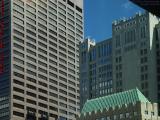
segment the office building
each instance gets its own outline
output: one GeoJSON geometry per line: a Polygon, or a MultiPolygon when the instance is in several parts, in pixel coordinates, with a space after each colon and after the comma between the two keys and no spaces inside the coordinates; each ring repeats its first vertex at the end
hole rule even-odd
{"type": "MultiPolygon", "coordinates": [[[[157,86],[156,84],[158,93],[157,97],[159,105],[160,103],[160,21],[159,24],[156,25],[155,34],[154,32],[155,36],[156,41],[155,39],[155,44],[156,54],[155,52],[156,56],[156,63],[157,69],[156,70],[157,82],[157,86]]],[[[160,104],[159,107],[160,109],[160,104]]]]}
{"type": "Polygon", "coordinates": [[[159,62],[159,44],[160,39],[159,38],[159,26],[158,24],[160,19],[150,13],[146,12],[143,13],[138,13],[134,16],[128,19],[124,19],[118,20],[113,22],[112,27],[112,39],[106,40],[98,43],[93,42],[90,40],[86,40],[81,44],[80,51],[80,65],[81,65],[80,69],[81,91],[80,95],[81,101],[81,109],[87,99],[90,99],[106,95],[112,93],[120,92],[138,87],[141,92],[152,102],[160,103],[159,100],[160,93],[159,90],[159,68],[158,66],[159,62]],[[110,69],[100,68],[103,60],[109,58],[110,62],[108,60],[106,65],[104,61],[104,66],[111,65],[110,69]],[[98,48],[98,44],[99,45],[103,44],[108,42],[112,52],[108,49],[105,50],[102,46],[98,48]],[[103,69],[105,74],[110,71],[110,77],[103,75],[103,69]],[[106,58],[103,52],[103,48],[106,53],[108,52],[110,53],[106,58]],[[96,58],[95,60],[90,61],[90,57],[91,55],[96,58]],[[92,54],[92,51],[96,48],[96,52],[92,54]],[[111,83],[104,83],[109,80],[111,80],[111,83]],[[94,80],[96,81],[96,85],[94,85],[94,80]],[[110,87],[111,89],[107,92],[110,87]],[[100,81],[105,81],[103,82],[100,81]],[[103,90],[104,87],[104,92],[103,90]]]}
{"type": "Polygon", "coordinates": [[[160,120],[160,118],[158,115],[158,108],[157,103],[152,103],[137,89],[133,89],[131,90],[114,94],[102,97],[96,98],[97,99],[88,100],[85,104],[82,110],[81,115],[76,119],[79,120],[122,120],[160,120]]]}
{"type": "Polygon", "coordinates": [[[157,17],[149,13],[145,12],[144,14],[139,13],[129,19],[125,19],[116,21],[112,24],[112,36],[113,68],[113,86],[114,92],[124,91],[130,89],[134,89],[132,88],[138,87],[143,94],[150,100],[153,102],[158,102],[158,99],[157,82],[158,84],[156,72],[157,66],[156,62],[155,35],[155,27],[157,23],[158,25],[159,20],[157,17]]]}
{"type": "Polygon", "coordinates": [[[79,44],[83,37],[83,0],[1,0],[0,3],[0,64],[0,120],[58,120],[75,120],[77,115],[79,114],[80,105],[79,94],[79,44]]]}
{"type": "Polygon", "coordinates": [[[112,44],[111,38],[98,43],[96,43],[92,40],[91,39],[87,39],[83,41],[80,46],[80,90],[80,96],[81,108],[86,101],[87,99],[91,99],[102,96],[107,95],[112,93],[112,44]]]}

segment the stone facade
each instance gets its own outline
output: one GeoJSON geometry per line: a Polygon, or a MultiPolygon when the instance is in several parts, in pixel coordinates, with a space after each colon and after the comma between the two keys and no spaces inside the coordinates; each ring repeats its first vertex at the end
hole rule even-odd
{"type": "Polygon", "coordinates": [[[89,113],[84,114],[80,116],[81,117],[76,120],[122,120],[120,119],[125,120],[160,120],[160,117],[158,117],[158,109],[157,109],[158,107],[156,103],[147,103],[138,102],[134,103],[131,103],[127,105],[117,106],[113,108],[112,107],[108,109],[103,109],[102,111],[100,110],[89,113]]]}

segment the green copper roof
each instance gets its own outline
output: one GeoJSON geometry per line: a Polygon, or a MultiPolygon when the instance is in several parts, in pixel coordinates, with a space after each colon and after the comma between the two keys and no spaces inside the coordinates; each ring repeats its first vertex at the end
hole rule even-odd
{"type": "Polygon", "coordinates": [[[128,91],[113,94],[111,95],[106,96],[97,98],[95,99],[88,100],[85,104],[83,108],[81,113],[83,114],[84,113],[95,111],[102,110],[106,108],[107,109],[109,109],[111,107],[120,106],[124,104],[135,103],[139,101],[140,102],[149,102],[147,98],[137,89],[133,89],[128,91]]]}

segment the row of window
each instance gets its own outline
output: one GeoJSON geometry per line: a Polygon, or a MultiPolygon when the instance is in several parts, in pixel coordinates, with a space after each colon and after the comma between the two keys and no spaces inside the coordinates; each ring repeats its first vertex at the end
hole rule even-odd
{"type": "MultiPolygon", "coordinates": [[[[16,22],[15,24],[14,22],[14,25],[16,29],[14,29],[14,33],[17,35],[19,35],[19,37],[23,37],[21,39],[25,36],[24,35],[21,31],[15,30],[18,29],[24,31],[24,27],[23,27],[16,22]]],[[[72,37],[72,35],[68,35],[68,39],[69,37],[68,42],[69,44],[70,42],[71,46],[75,46],[75,44],[73,41],[75,41],[75,39],[76,38],[72,37]]],[[[27,28],[27,32],[34,37],[36,37],[36,33],[28,29],[27,28]]],[[[43,41],[47,42],[47,39],[42,36],[38,35],[39,40],[43,40],[41,41],[45,42],[43,41]]],[[[57,38],[51,35],[49,35],[49,38],[53,39],[52,40],[52,42],[57,42],[57,38]]],[[[61,40],[66,41],[66,38],[61,35],[59,35],[60,40],[59,39],[59,43],[60,41],[63,42],[61,40]]],[[[30,39],[31,38],[31,40],[31,41],[35,43],[37,41],[33,39],[35,38],[32,38],[31,37],[29,36],[27,34],[27,38],[29,38],[28,40],[30,40],[30,39]]],[[[27,27],[28,25],[32,30],[36,28],[30,24],[27,23],[27,27]]],[[[42,30],[38,29],[39,33],[42,33],[42,35],[46,34],[48,33],[46,33],[42,30]]],[[[77,46],[79,46],[79,41],[77,45],[76,43],[77,46]]],[[[42,26],[44,25],[40,24],[38,25],[42,26]]],[[[63,44],[66,46],[66,43],[63,44]]],[[[72,47],[71,47],[71,48],[75,49],[72,47]]],[[[50,32],[52,32],[51,30],[50,32]]],[[[21,41],[23,41],[22,39],[21,41]]]]}
{"type": "MultiPolygon", "coordinates": [[[[16,72],[14,72],[14,76],[18,77],[16,78],[24,79],[24,75],[20,73],[16,72]]],[[[70,77],[69,76],[70,80],[68,80],[68,84],[74,86],[76,85],[75,82],[70,81],[71,79],[75,79],[76,78],[72,78],[73,76],[71,78],[71,75],[69,75],[70,77]]],[[[34,83],[36,83],[37,80],[33,78],[29,77],[26,78],[26,79],[31,82],[34,83]]],[[[59,76],[59,80],[65,82],[66,84],[67,80],[65,77],[59,76]]],[[[40,74],[37,75],[39,76],[38,77],[43,79],[41,80],[45,79],[43,80],[47,80],[46,77],[40,74]]],[[[52,83],[57,84],[57,82],[54,82],[56,81],[52,79],[54,78],[49,78],[49,81],[52,83]]],[[[55,77],[56,76],[53,72],[52,75],[53,76],[55,77]]],[[[31,70],[31,74],[32,76],[32,72],[31,70]]],[[[18,84],[22,85],[19,83],[18,83],[18,84]]],[[[62,86],[63,88],[64,86],[65,85],[62,86]]],[[[61,86],[61,84],[59,85],[61,86]]],[[[46,87],[45,85],[44,87],[46,87]]],[[[28,70],[28,72],[29,72],[29,71],[28,70]]],[[[77,84],[77,86],[78,86],[78,85],[77,84]]]]}
{"type": "Polygon", "coordinates": [[[109,89],[103,89],[99,91],[99,95],[102,96],[110,94],[114,91],[113,90],[112,88],[107,88],[109,89]]]}
{"type": "MultiPolygon", "coordinates": [[[[135,26],[137,23],[137,21],[133,20],[128,20],[131,22],[126,22],[126,20],[123,21],[127,23],[123,24],[123,26],[118,26],[117,23],[119,23],[119,20],[118,22],[116,21],[115,20],[114,25],[117,25],[115,28],[115,32],[116,31],[120,30],[124,28],[124,29],[135,26]]],[[[138,21],[138,23],[142,24],[142,23],[146,22],[146,18],[144,17],[140,17],[138,21]]],[[[131,19],[133,19],[132,17],[131,19]]]]}
{"type": "MultiPolygon", "coordinates": [[[[13,111],[13,114],[15,116],[24,118],[25,117],[25,114],[17,111],[13,111]]],[[[41,117],[39,117],[39,120],[41,120],[41,119],[47,119],[47,117],[48,115],[44,115],[45,112],[41,112],[41,110],[40,109],[38,113],[40,114],[41,117]],[[44,116],[42,117],[42,116],[44,116]],[[42,114],[43,114],[43,115],[42,114]]],[[[53,119],[57,118],[57,115],[51,113],[49,113],[49,117],[52,117],[53,119]]],[[[65,110],[62,110],[61,109],[59,110],[61,114],[62,113],[62,114],[66,114],[67,115],[67,112],[65,110]]],[[[54,111],[57,111],[57,108],[50,106],[49,109],[54,111]]],[[[36,116],[34,114],[33,115],[31,114],[31,116],[33,118],[33,117],[36,118],[36,116]]],[[[70,113],[70,114],[73,114],[75,116],[77,115],[73,113],[70,113]]],[[[26,117],[30,115],[26,115],[26,117]]],[[[66,118],[65,120],[67,120],[66,118]]],[[[9,113],[7,114],[8,115],[9,113]]],[[[64,120],[64,117],[63,120],[64,120]]],[[[41,105],[41,104],[40,104],[41,105]]],[[[34,113],[34,112],[33,112],[34,113]]],[[[61,117],[62,118],[62,117],[61,117]]]]}
{"type": "Polygon", "coordinates": [[[1,112],[0,115],[0,119],[9,119],[9,112],[1,112]]]}
{"type": "MultiPolygon", "coordinates": [[[[128,120],[131,115],[131,113],[125,113],[123,114],[117,115],[104,117],[98,118],[95,120],[115,120],[127,118],[128,118],[128,120]]],[[[134,112],[133,115],[136,116],[137,116],[137,112],[134,112]]]]}
{"type": "MultiPolygon", "coordinates": [[[[32,92],[26,91],[26,94],[29,96],[36,98],[38,97],[40,100],[48,101],[48,100],[47,96],[45,97],[46,96],[37,95],[37,94],[32,92]]],[[[67,98],[60,95],[67,95],[67,92],[65,90],[59,89],[59,95],[60,93],[59,98],[60,100],[67,101],[67,98]]],[[[54,89],[52,85],[52,89],[51,90],[55,89],[54,90],[54,92],[52,91],[53,92],[49,92],[49,94],[51,97],[58,98],[58,94],[57,93],[53,93],[57,91],[58,93],[58,90],[55,86],[54,89]]],[[[16,92],[24,94],[24,90],[20,88],[14,87],[13,86],[13,90],[16,92]]],[[[36,90],[36,87],[33,85],[28,84],[26,85],[27,87],[28,88],[32,90],[36,90]]],[[[47,95],[47,93],[48,93],[47,90],[39,88],[38,89],[39,92],[47,95]]],[[[76,98],[80,98],[72,93],[68,93],[68,94],[72,99],[76,98]]],[[[24,98],[23,98],[19,96],[15,95],[14,98],[19,100],[24,101],[24,98]]],[[[75,104],[77,103],[73,100],[69,99],[69,101],[72,101],[69,103],[75,104]]],[[[2,106],[1,104],[1,109],[8,107],[9,106],[2,106]]],[[[48,85],[44,83],[42,83],[45,85],[48,85]]]]}
{"type": "Polygon", "coordinates": [[[5,96],[1,97],[0,98],[0,102],[5,101],[9,99],[9,97],[5,96]]]}
{"type": "MultiPolygon", "coordinates": [[[[130,44],[136,41],[136,38],[138,34],[136,34],[136,30],[134,29],[124,32],[124,43],[125,45],[130,44]]],[[[122,36],[118,35],[116,35],[115,40],[115,44],[116,48],[122,46],[123,41],[122,40],[122,36]]],[[[140,38],[143,39],[146,37],[146,26],[142,26],[140,29],[140,38]]]]}
{"type": "MultiPolygon", "coordinates": [[[[36,55],[36,53],[31,50],[27,49],[27,53],[28,53],[33,56],[29,56],[27,54],[26,57],[29,61],[33,61],[31,62],[36,63],[37,62],[35,57],[36,55]]],[[[38,50],[41,50],[41,54],[40,52],[37,57],[41,59],[42,60],[47,61],[47,60],[51,63],[53,62],[50,62],[50,58],[49,60],[47,56],[45,55],[47,54],[42,54],[43,52],[47,52],[41,49],[38,50]]],[[[63,62],[61,63],[66,63],[64,59],[66,59],[67,58],[66,54],[65,54],[61,52],[59,52],[59,59],[63,62]]],[[[15,55],[19,56],[20,57],[24,58],[25,56],[24,54],[16,50],[17,49],[16,47],[13,51],[15,55]]],[[[75,58],[74,59],[72,55],[69,55],[68,58],[68,60],[70,60],[70,64],[68,64],[69,66],[73,63],[75,63],[75,58]]],[[[58,59],[57,55],[50,53],[49,52],[49,56],[53,59],[53,57],[56,61],[58,59]]],[[[76,62],[78,63],[79,61],[78,59],[76,62]]]]}
{"type": "MultiPolygon", "coordinates": [[[[15,23],[14,24],[15,27],[14,32],[15,34],[21,36],[19,37],[24,37],[24,34],[21,32],[24,31],[24,27],[21,26],[15,23]],[[23,30],[21,31],[17,31],[16,29],[23,30]]],[[[40,29],[38,29],[38,33],[41,34],[42,36],[41,36],[38,35],[38,37],[40,40],[44,37],[41,37],[44,36],[47,36],[47,33],[40,29]]],[[[37,36],[36,33],[28,29],[26,30],[27,32],[28,33],[34,37],[36,37],[37,36]]],[[[61,39],[64,34],[66,37],[66,32],[65,32],[61,29],[59,29],[59,35],[61,39]]],[[[72,30],[68,29],[68,34],[69,32],[68,36],[70,33],[71,36],[75,36],[75,34],[72,30]]],[[[53,31],[54,32],[53,30],[49,29],[49,33],[52,34],[53,33],[54,35],[53,31]]],[[[74,44],[75,46],[75,43],[71,42],[68,38],[68,42],[72,44],[73,45],[74,44]]],[[[31,25],[28,27],[32,27],[31,29],[33,30],[33,27],[34,29],[36,28],[31,25]]],[[[62,40],[66,40],[64,39],[66,38],[62,39],[62,40]]],[[[29,25],[28,23],[27,25],[29,25]]]]}
{"type": "MultiPolygon", "coordinates": [[[[20,12],[24,12],[24,7],[23,9],[24,5],[24,3],[20,3],[20,0],[16,0],[13,5],[15,9],[20,10],[22,11],[20,12]],[[22,5],[23,7],[21,7],[22,5]]],[[[57,9],[57,5],[54,3],[50,1],[49,0],[48,6],[49,10],[50,10],[56,14],[57,12],[56,7],[57,9]]],[[[45,4],[45,3],[41,1],[41,3],[40,1],[37,5],[39,9],[40,10],[44,12],[45,13],[47,13],[46,7],[47,9],[47,4],[45,4]]],[[[31,4],[27,4],[26,7],[26,9],[33,13],[37,12],[36,11],[35,6],[36,8],[36,4],[35,4],[32,6],[31,4]]],[[[64,14],[66,14],[66,9],[65,5],[63,5],[63,4],[59,2],[59,6],[58,4],[59,8],[58,6],[59,12],[60,12],[64,14]]],[[[66,8],[68,9],[68,13],[70,17],[74,19],[74,12],[75,14],[74,10],[73,10],[69,8],[66,8]]],[[[81,20],[82,20],[82,16],[77,13],[76,12],[76,17],[81,20]]],[[[30,3],[32,3],[31,1],[30,3]]]]}
{"type": "MultiPolygon", "coordinates": [[[[14,21],[16,21],[16,23],[14,23],[14,26],[18,29],[24,31],[24,27],[20,26],[22,25],[17,24],[18,22],[22,24],[24,24],[24,21],[16,17],[14,17],[14,21]]],[[[28,30],[27,28],[27,33],[28,33],[34,37],[36,37],[36,33],[30,30],[29,29],[31,29],[35,31],[37,29],[32,25],[27,23],[27,27],[29,27],[29,28],[28,30]]],[[[20,35],[22,37],[24,37],[24,34],[22,32],[15,30],[14,29],[14,33],[20,35]]],[[[72,30],[68,29],[68,30],[71,35],[68,34],[69,38],[70,39],[73,34],[74,37],[75,34],[72,30]]],[[[47,33],[42,30],[40,29],[38,29],[39,33],[43,35],[47,35],[47,33]]],[[[57,36],[57,33],[50,29],[49,28],[49,33],[53,34],[57,36]]],[[[38,25],[43,29],[45,29],[46,32],[46,30],[47,28],[43,25],[39,23],[38,25]]],[[[63,34],[66,35],[66,34],[63,30],[59,29],[59,31],[63,36],[63,34]]],[[[31,19],[27,17],[28,20],[26,21],[30,21],[31,24],[31,20],[33,23],[32,19],[31,19]]],[[[77,37],[80,36],[78,37],[82,38],[81,35],[79,35],[77,34],[77,37]]],[[[81,32],[77,29],[77,33],[79,33],[81,32]]],[[[50,25],[52,28],[53,29],[52,25],[53,26],[53,25],[50,24],[50,25]]],[[[55,28],[56,28],[55,31],[57,29],[54,25],[54,29],[55,28]]],[[[61,38],[62,38],[61,35],[58,36],[61,38]]],[[[64,40],[66,38],[64,37],[63,37],[64,39],[61,40],[64,40]]],[[[39,37],[39,39],[41,38],[43,37],[39,37]]],[[[43,40],[45,39],[44,37],[43,40]]],[[[81,34],[83,34],[82,32],[81,34]]],[[[34,23],[35,25],[35,22],[34,23]]],[[[49,36],[50,38],[50,35],[49,36]]]]}

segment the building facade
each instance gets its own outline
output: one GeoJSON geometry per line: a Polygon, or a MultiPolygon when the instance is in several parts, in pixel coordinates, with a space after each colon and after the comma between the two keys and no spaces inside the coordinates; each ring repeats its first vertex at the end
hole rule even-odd
{"type": "Polygon", "coordinates": [[[30,120],[28,119],[36,120],[74,120],[79,113],[80,109],[79,82],[79,44],[83,37],[83,0],[1,0],[0,3],[0,120],[30,120]]]}
{"type": "MultiPolygon", "coordinates": [[[[157,97],[158,99],[157,103],[160,104],[160,103],[160,21],[158,25],[156,25],[155,34],[155,40],[156,38],[155,42],[156,54],[156,63],[157,67],[156,71],[157,79],[157,89],[158,93],[157,97]]],[[[160,106],[159,104],[159,109],[160,107],[160,106]]]]}
{"type": "Polygon", "coordinates": [[[90,40],[86,40],[81,44],[80,51],[80,59],[81,57],[80,64],[81,68],[80,69],[81,91],[80,95],[81,97],[81,109],[84,104],[86,100],[106,95],[112,93],[120,92],[138,87],[143,94],[150,100],[153,102],[159,103],[158,99],[160,95],[158,91],[159,87],[158,85],[159,81],[159,74],[158,70],[159,58],[159,43],[160,39],[159,38],[159,26],[158,24],[160,19],[150,13],[145,12],[143,13],[138,13],[134,16],[127,19],[118,20],[113,22],[112,27],[112,39],[107,40],[97,43],[93,42],[90,40]],[[108,44],[112,50],[103,48],[104,44],[108,44]],[[106,69],[105,67],[107,64],[113,66],[106,69]],[[103,53],[103,49],[105,53],[110,53],[107,57],[103,53]],[[108,72],[110,72],[110,77],[108,76],[108,72]],[[111,80],[111,82],[107,83],[108,80],[111,80]],[[111,86],[111,89],[108,88],[111,86]]]}
{"type": "Polygon", "coordinates": [[[157,17],[151,14],[146,12],[147,13],[140,14],[140,13],[129,19],[116,21],[113,24],[112,31],[113,39],[112,37],[113,59],[113,80],[114,92],[117,92],[135,88],[136,87],[138,87],[143,94],[150,100],[154,102],[158,102],[158,96],[157,98],[158,93],[157,88],[156,61],[155,36],[155,27],[157,23],[158,25],[159,20],[157,17]]]}
{"type": "Polygon", "coordinates": [[[88,100],[84,106],[84,107],[81,114],[77,119],[78,120],[122,120],[149,120],[147,119],[154,120],[160,120],[160,118],[158,115],[158,107],[157,103],[150,103],[140,91],[136,89],[132,90],[131,90],[103,97],[97,98],[92,100],[88,100]]]}
{"type": "Polygon", "coordinates": [[[112,44],[111,46],[112,42],[111,39],[108,39],[104,41],[97,43],[90,39],[86,39],[80,46],[80,81],[80,90],[81,88],[80,94],[81,98],[80,96],[81,107],[81,109],[84,103],[85,103],[87,99],[91,99],[102,96],[107,95],[112,93],[112,44]]]}

